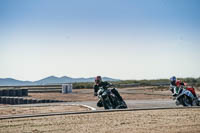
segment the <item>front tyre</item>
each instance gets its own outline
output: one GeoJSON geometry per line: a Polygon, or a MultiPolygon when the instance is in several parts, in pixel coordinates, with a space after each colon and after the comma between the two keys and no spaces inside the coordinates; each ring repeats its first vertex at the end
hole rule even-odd
{"type": "Polygon", "coordinates": [[[113,109],[112,105],[110,101],[105,100],[104,99],[103,104],[105,110],[109,109],[113,109]]]}
{"type": "Polygon", "coordinates": [[[180,102],[184,105],[182,106],[192,106],[192,99],[186,95],[183,95],[180,100],[182,101],[180,102]]]}
{"type": "Polygon", "coordinates": [[[113,106],[107,94],[105,95],[103,95],[102,104],[103,102],[104,109],[113,109],[113,106]]]}

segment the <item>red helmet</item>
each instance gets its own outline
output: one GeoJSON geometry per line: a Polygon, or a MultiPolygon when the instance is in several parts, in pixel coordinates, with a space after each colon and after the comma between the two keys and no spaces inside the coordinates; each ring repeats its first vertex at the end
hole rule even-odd
{"type": "Polygon", "coordinates": [[[102,82],[102,80],[101,76],[97,76],[96,78],[95,76],[95,83],[98,84],[102,82]]]}

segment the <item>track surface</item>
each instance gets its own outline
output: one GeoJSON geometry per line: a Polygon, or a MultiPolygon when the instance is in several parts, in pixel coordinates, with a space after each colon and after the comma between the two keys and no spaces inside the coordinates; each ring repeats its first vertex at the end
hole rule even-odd
{"type": "MultiPolygon", "coordinates": [[[[128,106],[129,110],[131,108],[135,109],[140,108],[155,108],[153,107],[159,108],[163,108],[167,107],[165,108],[178,107],[176,106],[174,101],[170,99],[157,99],[155,100],[126,100],[126,102],[128,106]]],[[[78,105],[76,104],[81,105],[85,105],[96,109],[97,110],[104,110],[104,108],[100,108],[96,106],[97,101],[84,101],[80,102],[67,102],[65,103],[63,102],[59,104],[70,105],[74,105],[72,104],[78,105]]],[[[28,104],[14,105],[11,106],[44,106],[58,104],[60,103],[46,103],[44,104],[28,104]]],[[[4,107],[2,106],[0,106],[0,107],[4,107]]]]}
{"type": "MultiPolygon", "coordinates": [[[[121,111],[132,111],[145,110],[170,109],[183,109],[183,107],[181,106],[176,106],[173,100],[127,100],[126,102],[128,106],[128,109],[124,110],[104,110],[104,108],[100,108],[96,107],[96,101],[92,101],[76,102],[60,103],[63,105],[81,105],[89,107],[92,111],[75,112],[71,112],[53,113],[42,114],[28,115],[22,115],[4,116],[0,116],[0,120],[7,119],[23,118],[32,117],[41,117],[45,116],[62,115],[77,114],[94,113],[110,112],[121,111]]],[[[27,105],[14,105],[17,106],[44,106],[53,105],[51,104],[31,104],[27,105]]]]}
{"type": "MultiPolygon", "coordinates": [[[[174,101],[170,99],[168,100],[159,99],[157,100],[126,100],[126,102],[128,106],[128,108],[136,109],[139,108],[165,108],[178,107],[176,106],[174,101]]],[[[86,101],[82,102],[69,102],[65,104],[81,104],[93,107],[94,108],[96,108],[96,110],[104,110],[104,108],[100,108],[96,106],[97,101],[86,101]]]]}
{"type": "Polygon", "coordinates": [[[195,108],[199,108],[200,110],[200,107],[175,107],[161,108],[155,107],[153,108],[145,108],[129,109],[122,109],[106,110],[92,111],[88,111],[74,112],[70,112],[54,113],[39,114],[31,115],[20,115],[8,116],[4,116],[0,117],[0,120],[9,119],[25,118],[36,117],[52,116],[59,115],[66,115],[81,114],[85,114],[98,113],[113,112],[132,111],[137,111],[152,110],[162,110],[177,109],[182,109],[195,108]]]}

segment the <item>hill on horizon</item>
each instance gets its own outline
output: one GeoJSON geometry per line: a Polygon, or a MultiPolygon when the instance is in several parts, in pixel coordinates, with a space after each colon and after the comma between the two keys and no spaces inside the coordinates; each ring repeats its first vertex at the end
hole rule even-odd
{"type": "MultiPolygon", "coordinates": [[[[58,84],[67,83],[84,82],[94,82],[94,77],[86,78],[73,78],[65,76],[59,77],[54,76],[51,76],[44,78],[40,80],[34,81],[26,81],[18,80],[11,78],[0,78],[0,86],[12,86],[29,85],[41,85],[58,84]]],[[[107,77],[102,77],[104,81],[119,81],[119,79],[115,79],[107,77]]]]}

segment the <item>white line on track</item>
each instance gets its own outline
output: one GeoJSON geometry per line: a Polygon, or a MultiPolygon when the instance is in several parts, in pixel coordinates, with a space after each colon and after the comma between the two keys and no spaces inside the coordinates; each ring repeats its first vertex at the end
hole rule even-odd
{"type": "Polygon", "coordinates": [[[82,104],[66,104],[68,105],[72,105],[81,106],[91,109],[92,111],[96,111],[96,108],[86,105],[82,104]]]}

